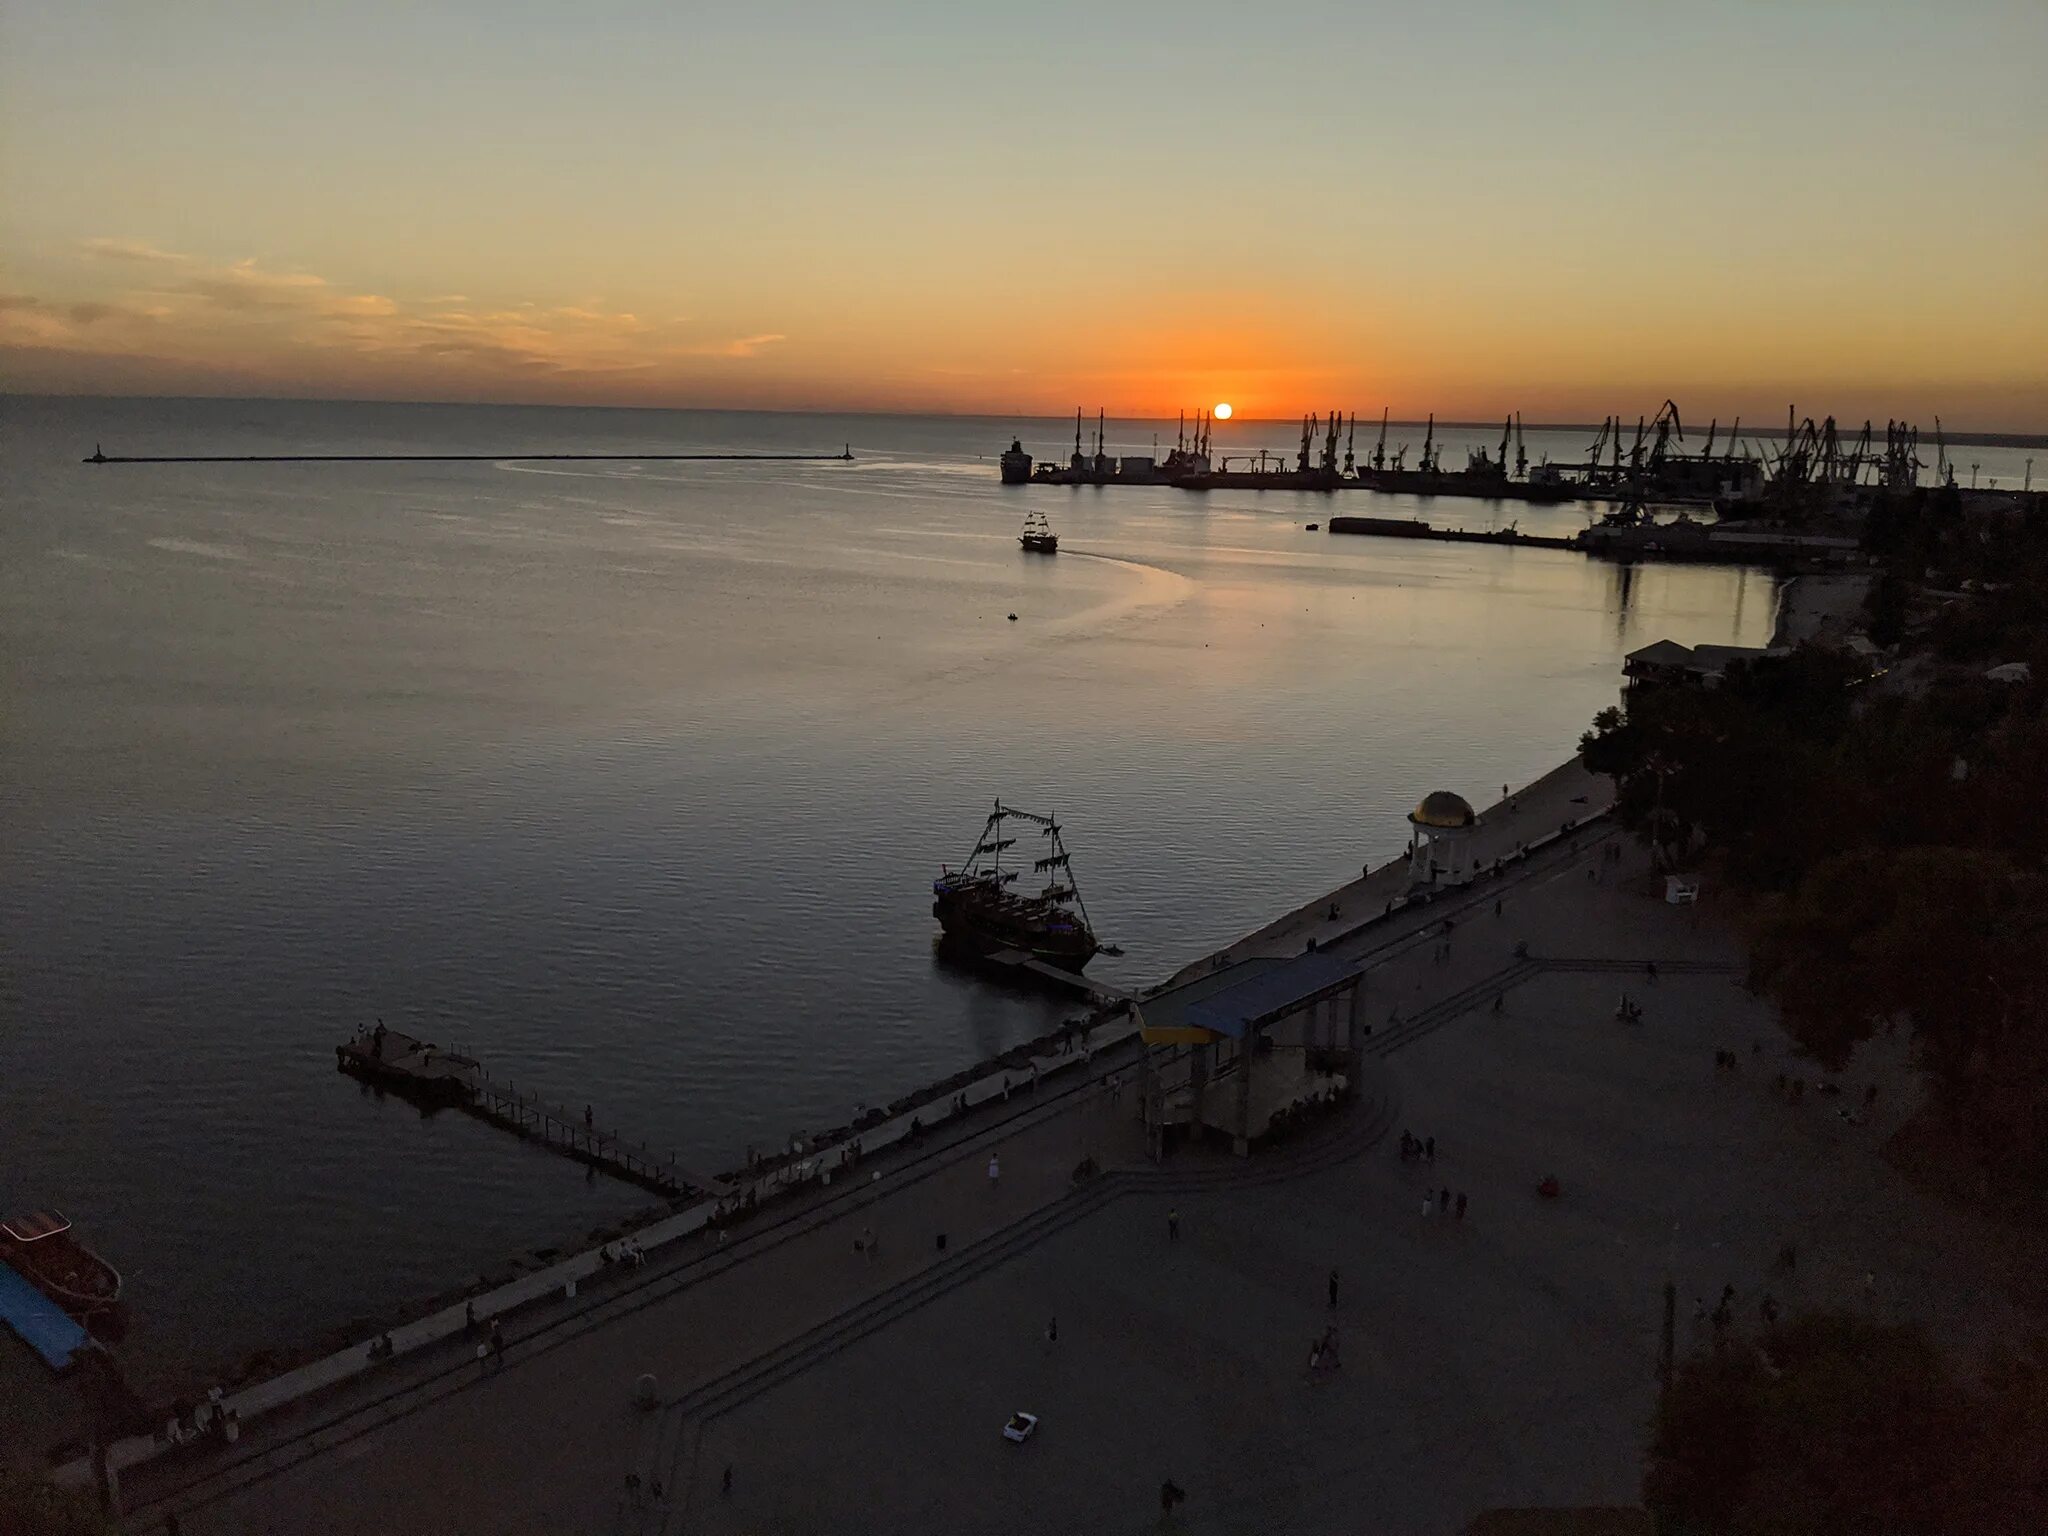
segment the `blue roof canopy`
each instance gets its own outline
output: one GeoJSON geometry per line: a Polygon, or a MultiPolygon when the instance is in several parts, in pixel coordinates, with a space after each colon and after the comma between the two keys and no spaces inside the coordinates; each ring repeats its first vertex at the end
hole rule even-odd
{"type": "Polygon", "coordinates": [[[1241,1038],[1259,1025],[1290,1012],[1347,982],[1355,982],[1364,974],[1362,964],[1325,953],[1309,953],[1255,975],[1187,1006],[1184,1022],[1233,1038],[1241,1038]]]}

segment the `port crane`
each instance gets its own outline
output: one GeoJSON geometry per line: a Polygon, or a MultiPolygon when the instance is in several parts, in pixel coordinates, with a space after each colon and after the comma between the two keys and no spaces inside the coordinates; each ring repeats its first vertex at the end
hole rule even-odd
{"type": "Polygon", "coordinates": [[[1372,467],[1377,472],[1384,469],[1386,460],[1385,454],[1389,407],[1383,407],[1383,416],[1378,438],[1372,458],[1372,467]]]}
{"type": "Polygon", "coordinates": [[[1419,466],[1420,472],[1424,474],[1435,474],[1439,468],[1433,440],[1433,412],[1429,415],[1425,441],[1419,466]]]}
{"type": "Polygon", "coordinates": [[[1524,443],[1521,415],[1517,411],[1514,415],[1516,457],[1515,472],[1516,478],[1526,478],[1528,463],[1524,443]]]}

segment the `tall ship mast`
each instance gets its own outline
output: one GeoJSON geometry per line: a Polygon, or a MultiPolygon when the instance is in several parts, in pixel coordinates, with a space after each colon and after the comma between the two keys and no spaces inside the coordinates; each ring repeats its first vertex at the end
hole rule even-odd
{"type": "Polygon", "coordinates": [[[933,912],[947,941],[982,957],[1016,950],[1065,970],[1081,971],[1100,949],[1074,880],[1060,825],[1053,817],[1006,807],[997,800],[967,861],[957,869],[945,866],[933,885],[933,912]],[[1013,889],[1026,874],[1045,883],[1036,892],[1013,889]],[[1010,852],[1023,842],[1023,852],[1010,852]]]}

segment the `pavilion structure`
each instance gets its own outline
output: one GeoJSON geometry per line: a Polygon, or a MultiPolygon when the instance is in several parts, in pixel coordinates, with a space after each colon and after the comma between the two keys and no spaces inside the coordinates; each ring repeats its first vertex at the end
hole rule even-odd
{"type": "Polygon", "coordinates": [[[1477,872],[1470,844],[1479,819],[1467,799],[1451,791],[1439,790],[1426,795],[1408,817],[1412,829],[1409,858],[1413,884],[1432,888],[1470,884],[1477,872]]]}
{"type": "Polygon", "coordinates": [[[1360,963],[1313,950],[1292,959],[1256,957],[1189,981],[1136,1005],[1144,1049],[1144,1119],[1155,1156],[1180,1128],[1224,1134],[1241,1157],[1288,1109],[1344,1090],[1357,1081],[1363,1034],[1360,998],[1365,974],[1360,963]]]}

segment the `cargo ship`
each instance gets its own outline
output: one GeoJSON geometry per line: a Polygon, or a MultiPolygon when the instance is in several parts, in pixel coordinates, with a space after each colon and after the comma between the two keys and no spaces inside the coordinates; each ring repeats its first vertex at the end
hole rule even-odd
{"type": "Polygon", "coordinates": [[[1017,438],[999,457],[1001,483],[1008,485],[1028,483],[1032,477],[1033,457],[1021,447],[1021,438],[1017,438]]]}
{"type": "Polygon", "coordinates": [[[78,1321],[105,1333],[118,1323],[123,1281],[117,1269],[74,1237],[69,1220],[55,1211],[41,1210],[0,1220],[0,1258],[78,1321]]]}
{"type": "Polygon", "coordinates": [[[997,801],[968,860],[958,869],[945,867],[933,886],[933,912],[949,945],[983,958],[1014,952],[1078,974],[1101,949],[1077,890],[1059,824],[1054,818],[1004,806],[997,801]],[[1015,855],[1006,869],[1004,856],[1034,829],[1041,856],[1015,855]],[[1027,871],[1046,880],[1034,894],[1012,888],[1027,871]]]}

